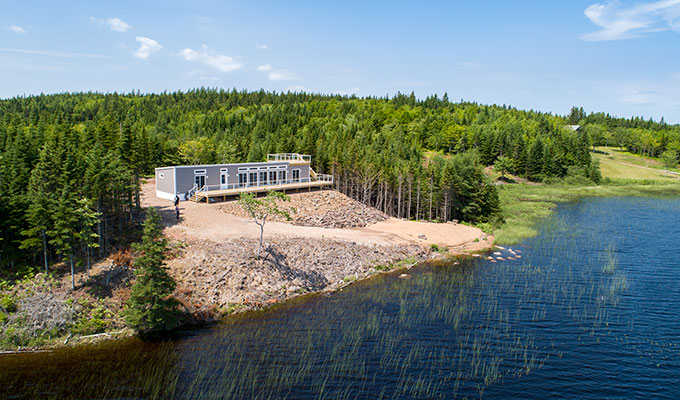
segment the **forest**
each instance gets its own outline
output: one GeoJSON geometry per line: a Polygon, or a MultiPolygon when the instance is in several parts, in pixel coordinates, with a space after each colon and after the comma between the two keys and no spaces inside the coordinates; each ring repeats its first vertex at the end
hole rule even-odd
{"type": "Polygon", "coordinates": [[[596,183],[600,181],[599,166],[591,160],[590,149],[592,145],[616,145],[637,153],[655,156],[667,150],[680,150],[680,128],[660,122],[615,118],[600,113],[587,115],[575,106],[567,117],[509,107],[450,101],[447,95],[417,99],[414,94],[380,98],[294,93],[253,92],[202,88],[186,92],[151,94],[83,93],[30,96],[0,100],[0,271],[10,273],[39,265],[47,271],[54,262],[64,261],[74,268],[88,267],[92,258],[102,257],[126,242],[126,233],[141,222],[140,182],[153,173],[154,167],[185,164],[205,164],[264,160],[268,153],[294,152],[312,155],[312,166],[317,172],[335,175],[335,189],[398,218],[499,224],[503,219],[496,187],[484,172],[485,167],[497,164],[510,173],[533,181],[578,176],[596,183]],[[566,125],[582,124],[583,129],[576,131],[566,125]]]}

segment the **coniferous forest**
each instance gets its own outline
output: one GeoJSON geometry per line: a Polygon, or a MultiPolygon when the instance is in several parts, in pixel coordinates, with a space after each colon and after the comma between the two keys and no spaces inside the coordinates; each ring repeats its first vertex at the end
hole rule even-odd
{"type": "Polygon", "coordinates": [[[503,218],[496,187],[484,173],[484,168],[500,160],[509,173],[535,181],[577,175],[597,183],[601,180],[597,164],[591,160],[590,149],[593,145],[622,146],[635,153],[657,156],[667,150],[680,150],[680,128],[648,120],[614,118],[601,113],[588,115],[576,107],[565,117],[501,106],[486,106],[468,102],[451,103],[446,95],[417,100],[415,96],[399,94],[391,98],[363,98],[296,93],[246,92],[200,89],[194,91],[156,94],[109,94],[87,93],[46,95],[14,98],[0,101],[0,272],[13,272],[28,265],[39,265],[48,270],[57,261],[88,267],[92,258],[107,254],[118,246],[124,233],[140,222],[140,181],[158,166],[260,161],[269,153],[295,152],[312,155],[312,166],[317,172],[335,175],[335,189],[398,218],[499,223],[503,218]],[[566,124],[581,124],[585,127],[576,132],[566,124]]]}

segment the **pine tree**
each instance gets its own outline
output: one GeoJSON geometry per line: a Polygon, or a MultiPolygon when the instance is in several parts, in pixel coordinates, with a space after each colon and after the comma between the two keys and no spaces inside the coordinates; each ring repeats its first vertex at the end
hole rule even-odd
{"type": "Polygon", "coordinates": [[[78,221],[76,213],[76,201],[69,185],[66,185],[62,191],[53,215],[54,221],[52,228],[47,234],[51,238],[49,243],[55,247],[57,254],[61,256],[64,261],[69,263],[71,272],[72,290],[75,289],[74,251],[74,247],[77,239],[77,227],[78,221]]]}
{"type": "Polygon", "coordinates": [[[159,215],[155,209],[150,206],[144,224],[144,231],[141,243],[134,246],[135,251],[139,253],[133,264],[135,269],[136,281],[133,286],[123,314],[128,325],[139,333],[145,333],[170,330],[178,326],[180,317],[177,300],[171,296],[177,284],[168,273],[164,263],[166,249],[166,242],[162,235],[162,227],[159,215]]]}
{"type": "Polygon", "coordinates": [[[539,181],[543,179],[544,156],[544,146],[542,141],[540,137],[537,137],[532,144],[529,150],[529,155],[528,159],[527,168],[528,178],[535,181],[539,181]]]}

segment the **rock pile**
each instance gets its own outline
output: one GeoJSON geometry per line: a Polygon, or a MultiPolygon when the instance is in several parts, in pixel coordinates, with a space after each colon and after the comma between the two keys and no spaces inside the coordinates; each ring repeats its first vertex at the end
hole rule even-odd
{"type": "Polygon", "coordinates": [[[347,281],[367,276],[372,267],[393,262],[413,256],[421,258],[424,254],[423,249],[416,245],[374,246],[342,241],[323,239],[312,241],[299,238],[266,239],[262,262],[255,259],[257,239],[237,239],[219,243],[208,241],[193,243],[186,248],[183,257],[167,262],[181,289],[191,294],[192,302],[200,304],[211,304],[221,309],[237,304],[255,304],[281,300],[298,294],[336,287],[347,281]]]}
{"type": "MultiPolygon", "coordinates": [[[[292,194],[290,202],[280,202],[279,207],[295,209],[296,212],[292,213],[290,223],[294,225],[330,228],[340,228],[363,227],[389,218],[385,214],[371,207],[365,205],[341,193],[331,190],[292,194]]],[[[248,217],[236,201],[226,203],[221,207],[222,211],[229,214],[244,217],[248,217]]],[[[276,216],[273,220],[285,222],[284,218],[276,216]]]]}

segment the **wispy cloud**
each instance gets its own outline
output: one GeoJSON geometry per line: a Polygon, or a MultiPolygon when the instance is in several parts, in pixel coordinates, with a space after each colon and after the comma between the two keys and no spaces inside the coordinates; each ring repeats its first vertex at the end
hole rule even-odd
{"type": "Polygon", "coordinates": [[[271,81],[292,81],[303,80],[299,75],[292,71],[283,69],[277,69],[275,70],[270,70],[268,73],[268,79],[271,81]]]}
{"type": "Polygon", "coordinates": [[[132,28],[129,24],[116,17],[102,19],[94,17],[90,17],[90,20],[100,25],[108,26],[110,30],[118,32],[126,32],[132,28]]]}
{"type": "Polygon", "coordinates": [[[229,56],[217,54],[208,49],[208,47],[204,45],[201,50],[197,51],[190,48],[185,49],[179,53],[186,61],[199,62],[205,64],[223,72],[231,72],[239,69],[243,67],[243,65],[237,58],[229,56]]]}
{"type": "Polygon", "coordinates": [[[27,32],[23,27],[16,25],[10,25],[7,29],[12,32],[18,34],[26,34],[27,32]]]}
{"type": "Polygon", "coordinates": [[[268,72],[272,70],[273,69],[272,65],[268,64],[263,64],[265,65],[259,65],[256,69],[259,71],[264,72],[268,72]]]}
{"type": "Polygon", "coordinates": [[[72,58],[76,57],[91,58],[110,58],[110,56],[100,54],[88,53],[80,53],[60,52],[54,51],[36,50],[28,49],[6,48],[0,48],[0,52],[16,53],[23,54],[45,56],[49,57],[72,58]]]}
{"type": "Polygon", "coordinates": [[[585,16],[601,28],[601,30],[583,35],[582,39],[588,41],[599,41],[628,39],[641,37],[645,33],[673,30],[680,31],[680,0],[662,0],[648,3],[640,3],[626,6],[614,1],[610,1],[603,3],[595,3],[585,9],[585,16]]]}
{"type": "Polygon", "coordinates": [[[265,44],[256,44],[256,48],[260,50],[268,50],[269,48],[269,46],[265,44]]]}
{"type": "Polygon", "coordinates": [[[138,58],[143,59],[147,59],[150,55],[159,51],[162,49],[162,46],[156,41],[150,38],[138,36],[136,39],[140,44],[140,47],[133,55],[138,58]]]}
{"type": "Polygon", "coordinates": [[[661,103],[658,92],[649,90],[638,90],[640,91],[635,91],[624,94],[620,97],[620,102],[638,105],[657,105],[661,103]]]}

